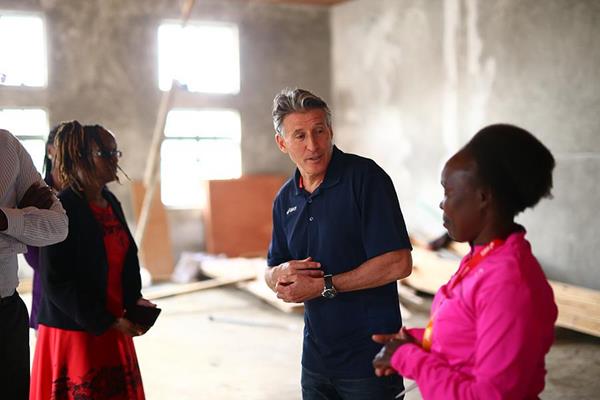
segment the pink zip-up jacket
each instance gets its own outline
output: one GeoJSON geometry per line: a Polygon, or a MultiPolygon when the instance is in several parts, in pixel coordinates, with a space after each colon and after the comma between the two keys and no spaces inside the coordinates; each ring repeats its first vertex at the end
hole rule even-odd
{"type": "MultiPolygon", "coordinates": [[[[554,339],[554,323],[557,317],[557,309],[551,288],[538,262],[532,252],[523,230],[510,235],[502,246],[498,247],[486,257],[448,294],[447,287],[456,278],[456,274],[437,292],[432,305],[432,315],[435,314],[431,351],[427,352],[418,345],[408,344],[400,346],[391,358],[391,364],[398,373],[416,381],[425,400],[476,399],[490,400],[501,399],[537,399],[544,387],[545,372],[544,359],[554,339]]],[[[424,329],[411,329],[409,333],[421,342],[424,329]]],[[[461,266],[478,250],[479,246],[462,259],[461,266]]]]}

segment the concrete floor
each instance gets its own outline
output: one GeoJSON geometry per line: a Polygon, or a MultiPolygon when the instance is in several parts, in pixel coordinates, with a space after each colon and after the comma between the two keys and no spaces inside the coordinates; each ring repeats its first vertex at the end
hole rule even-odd
{"type": "MultiPolygon", "coordinates": [[[[135,339],[147,400],[238,400],[300,400],[300,359],[303,321],[301,315],[284,314],[243,291],[233,288],[219,288],[157,301],[163,312],[156,325],[144,336],[135,339]]],[[[558,329],[556,342],[547,358],[548,375],[542,399],[599,399],[600,386],[600,339],[570,331],[558,329]]],[[[426,305],[410,309],[412,316],[404,319],[407,326],[422,325],[427,318],[426,305]]],[[[407,395],[407,400],[421,399],[416,389],[407,395]]],[[[35,339],[32,334],[32,346],[35,339]]]]}

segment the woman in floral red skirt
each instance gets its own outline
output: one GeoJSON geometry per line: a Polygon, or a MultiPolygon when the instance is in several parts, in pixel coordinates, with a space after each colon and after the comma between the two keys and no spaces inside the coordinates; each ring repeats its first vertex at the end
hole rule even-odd
{"type": "Polygon", "coordinates": [[[117,180],[118,159],[121,155],[113,135],[99,125],[82,127],[77,121],[63,123],[55,139],[56,154],[55,161],[66,188],[58,195],[69,217],[69,234],[64,242],[42,249],[40,256],[42,281],[44,291],[39,314],[39,332],[33,364],[30,395],[31,400],[91,400],[116,399],[140,400],[145,398],[140,372],[132,337],[144,334],[147,328],[136,324],[125,318],[125,311],[135,305],[155,307],[151,302],[142,298],[140,272],[136,246],[126,223],[120,203],[106,187],[107,183],[117,180]]]}

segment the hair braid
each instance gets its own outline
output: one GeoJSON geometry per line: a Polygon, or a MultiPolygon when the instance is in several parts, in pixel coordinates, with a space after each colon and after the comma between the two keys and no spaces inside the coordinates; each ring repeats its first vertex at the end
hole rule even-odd
{"type": "Polygon", "coordinates": [[[91,152],[93,139],[88,135],[86,135],[82,126],[78,121],[75,120],[64,123],[59,129],[54,140],[54,145],[56,149],[56,161],[60,178],[66,186],[71,186],[79,191],[83,191],[84,187],[94,181],[94,166],[91,152]]]}

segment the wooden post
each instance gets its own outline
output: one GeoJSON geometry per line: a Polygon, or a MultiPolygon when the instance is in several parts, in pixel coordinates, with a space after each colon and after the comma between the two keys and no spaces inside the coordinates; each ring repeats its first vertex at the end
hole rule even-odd
{"type": "MultiPolygon", "coordinates": [[[[178,85],[173,78],[169,91],[163,93],[156,120],[153,132],[153,137],[144,175],[144,181],[145,191],[142,206],[135,230],[134,237],[139,247],[141,247],[146,231],[147,224],[154,194],[159,180],[159,158],[160,148],[164,135],[164,130],[167,116],[172,104],[175,90],[178,85]]],[[[187,23],[196,0],[187,0],[182,7],[181,20],[182,18],[182,29],[187,23]]]]}

